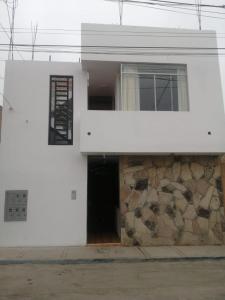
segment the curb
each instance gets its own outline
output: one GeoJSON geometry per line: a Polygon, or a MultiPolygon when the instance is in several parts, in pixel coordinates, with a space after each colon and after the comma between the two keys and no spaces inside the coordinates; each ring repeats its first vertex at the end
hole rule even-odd
{"type": "Polygon", "coordinates": [[[1,260],[0,258],[0,265],[14,265],[35,264],[63,265],[67,265],[96,264],[119,263],[128,263],[151,262],[171,262],[194,261],[206,261],[225,260],[225,256],[220,256],[218,257],[185,257],[157,258],[118,258],[112,259],[114,258],[92,259],[17,259],[9,259],[1,260]]]}

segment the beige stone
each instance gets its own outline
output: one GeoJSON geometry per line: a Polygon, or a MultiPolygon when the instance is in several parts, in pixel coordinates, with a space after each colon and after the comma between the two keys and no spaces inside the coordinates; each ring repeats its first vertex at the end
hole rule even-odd
{"type": "Polygon", "coordinates": [[[191,163],[191,169],[193,176],[196,180],[199,180],[204,174],[204,167],[201,165],[197,163],[193,163],[195,162],[191,163]]]}
{"type": "Polygon", "coordinates": [[[216,186],[216,181],[213,177],[209,180],[209,184],[215,186],[216,186]]]}
{"type": "Polygon", "coordinates": [[[176,189],[184,193],[185,191],[186,193],[186,189],[187,190],[185,186],[179,183],[175,182],[170,182],[170,185],[174,187],[174,189],[176,189]]]}
{"type": "Polygon", "coordinates": [[[218,239],[212,230],[209,230],[208,236],[208,240],[209,244],[214,245],[220,245],[222,244],[221,240],[218,239]]]}
{"type": "Polygon", "coordinates": [[[141,219],[143,222],[143,223],[148,220],[155,221],[156,219],[156,218],[153,212],[147,207],[143,207],[141,210],[141,219]]]}
{"type": "Polygon", "coordinates": [[[183,164],[181,167],[181,177],[183,181],[187,181],[192,179],[192,175],[188,164],[186,163],[187,164],[183,164]]]}
{"type": "Polygon", "coordinates": [[[156,188],[159,184],[159,180],[158,180],[156,168],[150,168],[148,171],[149,183],[151,187],[156,188]]]}
{"type": "Polygon", "coordinates": [[[222,166],[218,165],[214,168],[213,178],[218,179],[221,175],[221,167],[222,166]]]}
{"type": "Polygon", "coordinates": [[[121,202],[120,205],[120,209],[121,215],[125,215],[128,211],[127,204],[126,206],[125,202],[121,202]]]}
{"type": "Polygon", "coordinates": [[[199,245],[200,242],[199,239],[198,235],[196,235],[190,232],[183,232],[182,236],[179,242],[179,245],[199,245]]]}
{"type": "Polygon", "coordinates": [[[124,181],[127,186],[129,186],[134,187],[136,182],[134,178],[133,179],[133,175],[132,173],[128,173],[124,175],[124,181]]]}
{"type": "Polygon", "coordinates": [[[223,219],[222,215],[221,215],[220,211],[215,211],[216,213],[217,219],[217,223],[220,224],[221,224],[221,223],[223,219]]]}
{"type": "Polygon", "coordinates": [[[157,156],[155,157],[154,157],[153,161],[154,165],[156,165],[158,167],[167,167],[172,165],[173,161],[173,157],[171,156],[157,156]]]}
{"type": "Polygon", "coordinates": [[[197,220],[199,227],[199,228],[202,234],[203,233],[208,233],[209,223],[208,219],[200,217],[198,217],[197,220]]]}
{"type": "MultiPolygon", "coordinates": [[[[217,189],[215,187],[213,194],[213,196],[219,197],[219,193],[217,189]]],[[[214,184],[214,186],[215,186],[215,185],[214,184]]]]}
{"type": "Polygon", "coordinates": [[[163,187],[167,186],[170,182],[168,179],[163,179],[161,180],[160,181],[160,186],[163,187]]]}
{"type": "Polygon", "coordinates": [[[134,227],[135,223],[134,224],[135,220],[135,217],[134,212],[127,212],[125,216],[125,226],[126,230],[128,230],[133,229],[134,231],[135,225],[134,227]]]}
{"type": "Polygon", "coordinates": [[[165,167],[164,167],[157,168],[157,169],[156,173],[157,171],[157,176],[159,180],[163,179],[165,175],[166,168],[165,167]]]}
{"type": "Polygon", "coordinates": [[[137,191],[133,190],[129,197],[128,197],[126,201],[128,204],[128,210],[131,211],[137,208],[138,207],[142,206],[141,195],[141,193],[137,191]]]}
{"type": "Polygon", "coordinates": [[[139,206],[142,207],[143,207],[146,202],[147,202],[148,196],[148,190],[144,190],[144,191],[140,193],[140,202],[139,206]]]}
{"type": "Polygon", "coordinates": [[[177,181],[178,177],[179,178],[181,170],[181,166],[180,162],[175,162],[172,167],[172,169],[173,181],[177,181]]]}
{"type": "Polygon", "coordinates": [[[212,186],[210,186],[207,191],[206,195],[202,198],[199,205],[203,208],[206,209],[208,209],[210,204],[211,199],[214,191],[214,187],[212,186]]]}
{"type": "Polygon", "coordinates": [[[200,193],[195,193],[193,196],[193,203],[196,210],[198,209],[196,208],[198,208],[202,197],[200,193]]]}
{"type": "Polygon", "coordinates": [[[134,240],[138,242],[139,245],[144,246],[151,246],[153,242],[152,239],[152,235],[150,231],[148,232],[147,232],[140,234],[140,232],[135,233],[133,237],[134,240]]]}
{"type": "Polygon", "coordinates": [[[173,179],[173,177],[172,168],[167,168],[165,172],[165,178],[169,179],[171,182],[173,179]]]}
{"type": "Polygon", "coordinates": [[[183,213],[183,217],[184,219],[188,219],[192,220],[197,217],[196,211],[195,210],[194,205],[188,205],[186,210],[184,214],[183,213]]]}
{"type": "Polygon", "coordinates": [[[171,192],[173,192],[176,188],[175,189],[174,185],[168,184],[166,187],[167,190],[171,192]]]}
{"type": "Polygon", "coordinates": [[[178,209],[182,212],[183,212],[185,211],[188,204],[186,199],[184,197],[180,198],[182,197],[177,198],[176,196],[175,200],[175,204],[177,209],[178,209]]]}
{"type": "Polygon", "coordinates": [[[173,222],[170,217],[166,214],[165,214],[157,217],[157,225],[158,225],[157,229],[158,236],[162,238],[169,238],[172,240],[174,240],[176,238],[178,231],[178,230],[173,222]]]}
{"type": "Polygon", "coordinates": [[[120,188],[120,196],[121,202],[126,201],[126,200],[129,196],[131,194],[131,190],[128,186],[124,185],[120,188]]]}
{"type": "Polygon", "coordinates": [[[144,169],[137,171],[133,173],[133,177],[136,179],[139,179],[148,178],[148,170],[144,169]]]}
{"type": "Polygon", "coordinates": [[[129,173],[135,173],[135,172],[143,170],[144,167],[142,166],[135,166],[133,167],[125,168],[123,171],[124,174],[129,173]]]}
{"type": "Polygon", "coordinates": [[[218,210],[220,206],[220,201],[218,197],[213,196],[210,203],[210,209],[213,210],[218,210]]]}
{"type": "Polygon", "coordinates": [[[174,205],[174,203],[172,200],[173,198],[173,195],[170,193],[159,192],[159,202],[160,214],[164,214],[166,211],[169,205],[172,209],[174,205]]]}
{"type": "Polygon", "coordinates": [[[139,218],[135,218],[134,225],[136,234],[143,235],[141,234],[146,234],[150,235],[151,234],[149,229],[144,225],[143,221],[139,218]]]}
{"type": "Polygon", "coordinates": [[[159,199],[160,203],[164,203],[168,204],[172,201],[173,197],[173,195],[171,193],[159,192],[159,199]]]}
{"type": "Polygon", "coordinates": [[[182,229],[184,226],[184,221],[181,214],[179,210],[176,210],[176,214],[175,219],[174,221],[176,226],[178,229],[182,229]]]}
{"type": "Polygon", "coordinates": [[[184,196],[181,192],[182,191],[177,190],[173,191],[174,198],[175,197],[179,199],[185,199],[186,200],[184,196]]]}
{"type": "Polygon", "coordinates": [[[220,213],[223,218],[225,214],[224,210],[224,207],[221,207],[220,209],[220,213]]]}
{"type": "Polygon", "coordinates": [[[196,219],[195,219],[193,220],[192,221],[192,225],[193,233],[197,235],[200,234],[200,228],[198,223],[196,219]]]}
{"type": "Polygon", "coordinates": [[[145,169],[149,169],[149,168],[153,167],[153,163],[151,158],[150,157],[146,157],[144,160],[143,165],[145,169]]]}
{"type": "Polygon", "coordinates": [[[194,194],[195,192],[196,194],[197,181],[195,180],[189,180],[185,182],[184,181],[184,186],[194,194]]]}
{"type": "Polygon", "coordinates": [[[210,229],[214,228],[217,222],[217,215],[216,211],[212,211],[209,218],[209,227],[210,229]]]}
{"type": "Polygon", "coordinates": [[[127,233],[126,232],[125,228],[122,228],[121,231],[121,243],[126,246],[132,246],[133,244],[133,239],[128,237],[127,233]]]}
{"type": "Polygon", "coordinates": [[[159,200],[158,192],[157,192],[155,188],[151,188],[149,192],[148,193],[147,198],[147,202],[152,203],[158,202],[159,200]]]}
{"type": "Polygon", "coordinates": [[[184,221],[184,231],[187,232],[193,232],[192,220],[186,219],[184,221]]]}
{"type": "Polygon", "coordinates": [[[197,181],[196,190],[196,191],[202,195],[205,195],[209,187],[209,183],[205,180],[203,179],[201,179],[197,181]]]}
{"type": "Polygon", "coordinates": [[[214,172],[214,168],[211,166],[207,166],[205,169],[205,175],[204,173],[205,176],[208,180],[212,177],[214,172]]]}

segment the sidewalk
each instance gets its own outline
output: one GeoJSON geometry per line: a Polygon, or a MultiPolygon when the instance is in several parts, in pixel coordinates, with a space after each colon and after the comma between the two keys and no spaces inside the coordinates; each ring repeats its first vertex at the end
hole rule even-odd
{"type": "Polygon", "coordinates": [[[88,263],[126,262],[159,261],[193,260],[208,259],[225,259],[225,246],[174,246],[152,247],[131,247],[113,246],[111,247],[107,246],[103,247],[93,246],[84,246],[82,247],[36,247],[14,248],[15,247],[0,248],[0,265],[11,264],[37,263],[54,264],[75,264],[88,263]]]}

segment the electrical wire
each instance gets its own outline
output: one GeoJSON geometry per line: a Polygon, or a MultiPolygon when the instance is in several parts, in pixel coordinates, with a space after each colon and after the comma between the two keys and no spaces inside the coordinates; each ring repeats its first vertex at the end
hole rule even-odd
{"type": "MultiPolygon", "coordinates": [[[[177,50],[225,50],[225,47],[203,47],[183,46],[129,46],[123,45],[119,46],[113,45],[81,45],[61,44],[35,44],[35,48],[44,47],[48,47],[75,48],[87,48],[108,49],[152,49],[177,50]]],[[[31,44],[19,43],[14,44],[19,47],[32,47],[33,45],[31,44]]],[[[7,46],[10,44],[6,43],[0,43],[0,46],[7,46]]]]}
{"type": "MultiPolygon", "coordinates": [[[[161,8],[152,6],[149,2],[143,1],[130,0],[126,0],[126,4],[128,4],[141,7],[147,7],[153,9],[159,10],[172,12],[177,13],[183,14],[196,16],[196,14],[183,11],[178,11],[173,9],[161,8]]],[[[216,16],[205,15],[201,15],[202,17],[216,19],[225,20],[225,18],[216,16]]],[[[179,9],[178,7],[177,9],[179,9]]]]}

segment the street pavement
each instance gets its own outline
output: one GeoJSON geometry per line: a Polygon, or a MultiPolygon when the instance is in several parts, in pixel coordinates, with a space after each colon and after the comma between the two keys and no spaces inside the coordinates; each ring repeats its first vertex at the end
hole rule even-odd
{"type": "Polygon", "coordinates": [[[184,261],[160,261],[108,263],[68,264],[18,264],[0,265],[0,300],[82,300],[112,300],[116,299],[121,300],[201,300],[225,300],[225,259],[215,260],[210,260],[184,261]]]}

